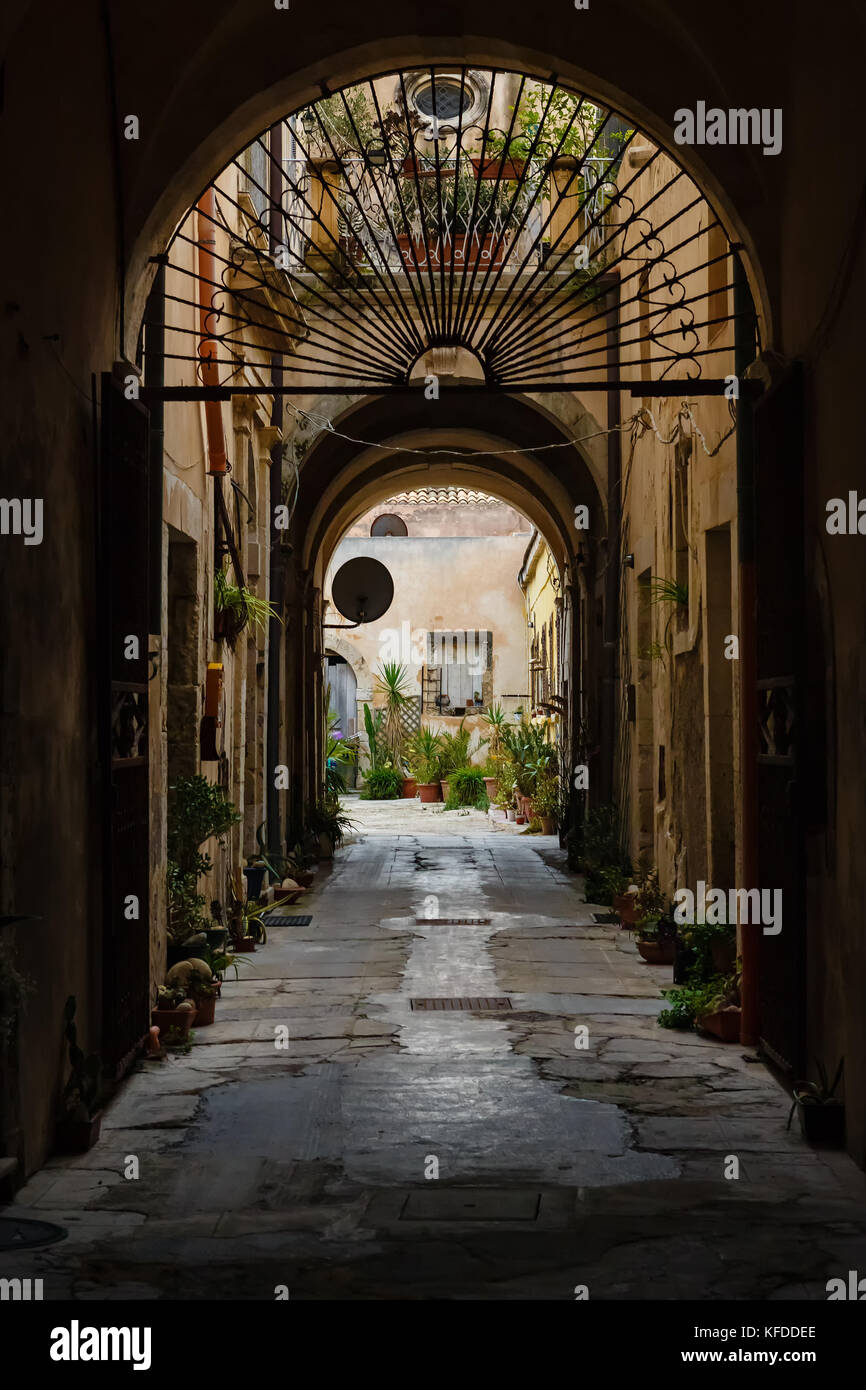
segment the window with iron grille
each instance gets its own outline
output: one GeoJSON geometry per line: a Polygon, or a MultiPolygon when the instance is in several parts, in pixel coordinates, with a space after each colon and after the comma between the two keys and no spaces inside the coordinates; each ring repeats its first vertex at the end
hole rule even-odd
{"type": "Polygon", "coordinates": [[[473,630],[452,631],[428,631],[426,656],[429,675],[439,674],[439,706],[443,711],[465,708],[467,703],[475,698],[476,692],[481,693],[484,673],[492,667],[492,632],[473,630]]]}

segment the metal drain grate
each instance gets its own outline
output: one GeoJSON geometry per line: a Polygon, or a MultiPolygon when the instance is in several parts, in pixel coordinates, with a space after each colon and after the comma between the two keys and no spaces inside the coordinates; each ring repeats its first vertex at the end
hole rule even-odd
{"type": "Polygon", "coordinates": [[[300,915],[275,911],[264,915],[261,919],[266,926],[273,927],[292,925],[306,926],[312,923],[312,915],[300,915]]]}
{"type": "Polygon", "coordinates": [[[415,917],[415,925],[490,925],[491,918],[471,917],[452,918],[442,917],[415,917]]]}
{"type": "Polygon", "coordinates": [[[505,997],[444,997],[440,998],[412,998],[410,1002],[412,1011],[499,1011],[513,1008],[511,1000],[505,997]]]}
{"type": "Polygon", "coordinates": [[[618,914],[614,912],[607,912],[595,913],[590,914],[596,924],[609,924],[616,925],[620,923],[620,919],[618,914]]]}

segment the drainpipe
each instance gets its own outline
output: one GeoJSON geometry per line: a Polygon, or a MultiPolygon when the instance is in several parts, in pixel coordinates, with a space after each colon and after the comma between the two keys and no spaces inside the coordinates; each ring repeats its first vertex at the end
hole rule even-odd
{"type": "MultiPolygon", "coordinates": [[[[753,416],[754,408],[751,395],[741,391],[737,403],[736,455],[737,467],[739,603],[740,776],[742,852],[742,885],[747,888],[758,887],[757,759],[758,755],[756,693],[757,668],[756,653],[756,536],[753,416]]],[[[760,925],[740,923],[741,987],[741,1044],[754,1047],[759,1036],[760,925]]],[[[740,256],[733,251],[735,350],[735,372],[741,383],[747,368],[754,360],[756,347],[754,304],[740,256]]]]}
{"type": "MultiPolygon", "coordinates": [[[[608,475],[607,561],[604,578],[604,618],[602,660],[602,693],[600,715],[600,741],[601,751],[600,784],[597,804],[610,802],[614,799],[619,636],[621,501],[621,437],[618,427],[621,422],[621,405],[619,391],[607,392],[608,406],[608,433],[607,437],[608,475]]],[[[609,308],[607,316],[607,379],[614,383],[620,376],[618,333],[620,287],[618,276],[609,289],[609,308]]]]}
{"type": "MultiPolygon", "coordinates": [[[[216,237],[214,188],[210,186],[198,201],[198,263],[200,294],[199,316],[201,337],[199,342],[200,376],[204,387],[219,387],[218,344],[210,336],[213,330],[214,300],[217,292],[214,287],[217,282],[215,247],[216,237]]],[[[228,468],[220,401],[208,399],[205,403],[205,412],[209,473],[220,476],[227,474],[228,468]]]]}

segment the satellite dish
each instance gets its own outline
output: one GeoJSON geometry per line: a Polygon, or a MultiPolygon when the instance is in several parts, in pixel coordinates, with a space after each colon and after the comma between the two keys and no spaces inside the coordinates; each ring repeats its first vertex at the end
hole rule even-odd
{"type": "Polygon", "coordinates": [[[331,587],[331,598],[338,611],[352,623],[359,624],[376,620],[388,610],[393,600],[394,586],[390,573],[381,562],[371,557],[361,556],[348,561],[341,566],[334,576],[331,587]]]}

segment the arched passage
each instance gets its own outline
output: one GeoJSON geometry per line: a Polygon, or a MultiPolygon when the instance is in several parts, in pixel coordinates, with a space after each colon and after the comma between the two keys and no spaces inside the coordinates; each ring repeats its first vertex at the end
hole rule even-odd
{"type": "MultiPolygon", "coordinates": [[[[606,549],[606,499],[597,485],[605,469],[599,446],[605,431],[578,400],[565,420],[557,420],[549,403],[509,396],[497,400],[495,433],[489,427],[490,406],[477,397],[457,395],[435,402],[401,396],[357,401],[329,417],[330,428],[320,430],[302,458],[292,536],[297,538],[297,560],[291,582],[293,620],[304,637],[305,656],[298,651],[288,683],[294,692],[294,754],[307,795],[314,796],[319,774],[319,746],[316,720],[300,712],[315,710],[321,701],[319,643],[330,644],[333,634],[318,627],[324,577],[335,548],[352,521],[397,491],[458,484],[493,494],[526,515],[547,542],[560,577],[563,675],[569,703],[559,728],[563,761],[571,760],[574,729],[598,717],[602,698],[601,657],[594,614],[604,603],[596,583],[596,568],[606,549]],[[575,527],[575,507],[586,506],[590,525],[579,532],[575,527]]],[[[301,419],[319,418],[323,403],[306,401],[301,419]]]]}
{"type": "MultiPolygon", "coordinates": [[[[766,160],[759,151],[720,146],[681,150],[686,165],[717,203],[728,230],[747,247],[752,288],[773,349],[806,356],[817,425],[808,453],[807,526],[821,531],[825,501],[856,487],[857,356],[864,290],[848,259],[841,297],[833,281],[849,235],[863,158],[855,139],[856,49],[840,50],[834,25],[817,25],[807,8],[770,3],[749,16],[749,35],[685,4],[618,1],[565,17],[555,6],[534,16],[532,48],[517,47],[526,17],[518,6],[439,8],[416,19],[411,37],[393,5],[335,6],[333,26],[312,15],[283,15],[247,0],[219,0],[209,7],[207,34],[191,16],[157,4],[143,29],[138,16],[119,7],[112,13],[113,71],[96,15],[58,6],[52,13],[52,43],[45,44],[44,16],[32,6],[17,5],[8,44],[10,82],[3,117],[9,135],[10,179],[21,194],[1,229],[10,247],[10,322],[18,328],[3,343],[3,375],[10,388],[9,449],[21,463],[21,488],[39,496],[74,496],[74,525],[47,532],[37,567],[22,565],[10,576],[9,613],[44,613],[43,640],[61,655],[69,722],[58,725],[46,700],[45,674],[13,676],[12,710],[22,709],[22,765],[32,769],[33,789],[21,791],[16,877],[37,882],[42,828],[33,811],[46,778],[63,769],[58,792],[57,872],[71,885],[79,883],[65,937],[85,936],[99,866],[98,835],[83,845],[79,827],[100,822],[102,792],[87,788],[93,750],[80,736],[93,711],[83,653],[94,645],[95,577],[90,378],[122,354],[132,358],[150,277],[148,258],[161,250],[178,219],[226,156],[277,116],[317,97],[323,79],[334,87],[392,63],[518,63],[541,77],[555,68],[581,88],[603,94],[660,140],[670,140],[673,89],[684,104],[764,101],[781,107],[794,83],[809,98],[786,110],[786,158],[766,160]],[[112,110],[137,112],[142,134],[112,163],[105,115],[112,110]],[[813,170],[820,166],[838,196],[823,223],[825,254],[815,256],[813,170]],[[827,102],[835,134],[830,146],[812,113],[816,101],[827,102]],[[64,209],[67,254],[58,258],[53,242],[57,206],[64,209]],[[51,181],[42,178],[40,152],[50,145],[56,157],[51,181]],[[814,330],[821,324],[820,360],[812,356],[814,330]],[[81,122],[66,122],[65,111],[81,112],[81,122]],[[33,256],[16,256],[26,240],[33,256]]],[[[830,552],[828,586],[835,599],[842,709],[859,707],[857,663],[844,658],[859,647],[862,568],[841,545],[830,552]]],[[[855,852],[843,848],[840,861],[815,881],[816,916],[853,922],[863,886],[855,852]]],[[[841,1000],[838,966],[829,960],[816,988],[818,1014],[827,1021],[827,1042],[810,1050],[863,1057],[841,1000]]],[[[51,1009],[69,987],[79,990],[81,1019],[93,1016],[83,953],[44,994],[51,1009]]],[[[839,777],[839,823],[858,823],[862,797],[852,771],[839,777]]],[[[45,1147],[45,1106],[27,1141],[45,1147]]],[[[843,716],[839,739],[860,746],[856,720],[846,732],[843,716]]],[[[41,1054],[34,1034],[21,1051],[30,1059],[41,1054]]],[[[854,1142],[864,1151],[862,1124],[854,1142]]]]}

